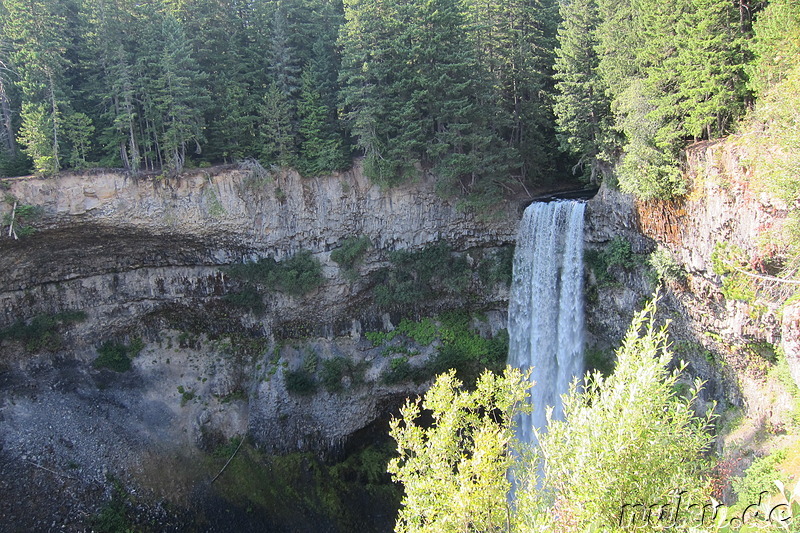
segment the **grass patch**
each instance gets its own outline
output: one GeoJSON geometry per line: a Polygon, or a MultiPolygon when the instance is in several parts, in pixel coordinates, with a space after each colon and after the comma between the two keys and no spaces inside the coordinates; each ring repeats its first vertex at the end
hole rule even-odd
{"type": "Polygon", "coordinates": [[[111,499],[105,503],[99,511],[90,521],[93,531],[100,533],[124,533],[132,531],[134,525],[129,515],[130,496],[119,481],[113,479],[113,487],[111,499]]]}

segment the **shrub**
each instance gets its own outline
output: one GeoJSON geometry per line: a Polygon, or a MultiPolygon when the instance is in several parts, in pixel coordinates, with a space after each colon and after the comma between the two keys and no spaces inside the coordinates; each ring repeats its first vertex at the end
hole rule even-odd
{"type": "Polygon", "coordinates": [[[443,296],[460,294],[468,288],[471,277],[471,272],[465,258],[454,254],[446,243],[440,243],[418,251],[397,250],[389,255],[391,266],[380,270],[374,274],[375,293],[375,301],[381,308],[413,308],[426,301],[443,296]]]}
{"type": "Polygon", "coordinates": [[[11,227],[13,222],[13,233],[17,236],[25,236],[33,234],[35,230],[32,225],[37,219],[41,218],[43,211],[43,207],[20,203],[14,195],[7,193],[4,197],[5,202],[13,208],[3,216],[3,225],[11,227]],[[12,220],[12,212],[14,216],[12,220]]]}
{"type": "Polygon", "coordinates": [[[130,496],[119,481],[113,480],[113,489],[111,499],[105,503],[98,513],[90,519],[93,530],[99,533],[116,533],[133,531],[133,524],[129,516],[129,510],[130,496]]]}
{"type": "Polygon", "coordinates": [[[257,315],[263,314],[264,310],[264,305],[262,297],[256,288],[250,285],[246,285],[241,291],[229,293],[224,296],[225,300],[233,305],[250,311],[257,315]]]}
{"type": "Polygon", "coordinates": [[[648,263],[655,274],[657,281],[676,282],[682,282],[686,279],[686,274],[684,270],[681,266],[666,249],[658,248],[649,255],[648,259],[648,263]]]}
{"type": "Polygon", "coordinates": [[[630,241],[620,236],[616,236],[607,244],[604,252],[606,262],[610,267],[619,266],[627,270],[634,268],[637,264],[630,241]]]}
{"type": "Polygon", "coordinates": [[[363,257],[372,244],[370,240],[367,236],[351,237],[342,240],[338,248],[332,251],[330,257],[335,262],[344,270],[352,270],[363,257]]]}
{"type": "Polygon", "coordinates": [[[319,362],[319,358],[315,351],[308,350],[303,359],[301,366],[298,370],[290,371],[285,372],[284,377],[287,391],[294,394],[305,395],[310,395],[315,393],[318,387],[318,383],[315,376],[319,362]]]}
{"type": "Polygon", "coordinates": [[[715,246],[711,258],[713,272],[722,277],[722,284],[721,291],[724,297],[729,300],[738,300],[746,302],[754,301],[756,294],[755,284],[752,279],[742,272],[748,267],[744,251],[738,246],[723,242],[718,242],[715,246]]]}
{"type": "Polygon", "coordinates": [[[131,369],[131,360],[129,356],[130,351],[128,345],[110,340],[103,343],[98,349],[98,357],[94,360],[93,365],[96,368],[106,368],[118,372],[124,372],[131,369]]]}
{"type": "MultiPolygon", "coordinates": [[[[420,383],[451,369],[455,370],[458,378],[469,385],[473,384],[481,372],[487,368],[498,372],[505,366],[508,350],[508,334],[506,330],[502,330],[492,338],[484,338],[469,328],[470,316],[464,312],[444,313],[437,321],[431,318],[425,318],[419,321],[402,320],[399,326],[391,332],[367,335],[375,346],[393,340],[398,334],[404,334],[422,346],[431,345],[437,338],[441,343],[435,354],[423,365],[416,367],[411,366],[406,357],[392,359],[392,364],[398,366],[386,370],[382,379],[385,383],[397,383],[410,380],[420,383]]],[[[398,353],[397,347],[388,347],[394,348],[393,353],[398,353]]]]}
{"type": "Polygon", "coordinates": [[[40,350],[55,351],[61,348],[63,344],[63,338],[60,332],[62,328],[85,320],[86,314],[81,311],[67,311],[60,313],[48,315],[44,314],[36,316],[29,322],[19,321],[6,328],[0,330],[0,342],[6,339],[21,342],[27,351],[36,351],[40,350]]]}
{"type": "Polygon", "coordinates": [[[392,419],[390,433],[397,442],[398,456],[390,461],[388,469],[394,480],[403,484],[404,495],[395,531],[440,531],[444,532],[467,531],[503,531],[508,517],[508,492],[511,484],[506,473],[516,457],[509,453],[514,436],[510,421],[523,404],[529,385],[518,370],[508,368],[502,377],[488,372],[483,374],[474,390],[466,390],[452,372],[440,375],[422,400],[408,401],[401,410],[401,419],[392,419]],[[424,423],[422,415],[423,410],[431,410],[433,423],[424,423]]]}
{"type": "Polygon", "coordinates": [[[346,358],[340,356],[329,360],[322,361],[321,381],[326,390],[332,393],[341,392],[344,388],[342,382],[348,368],[348,362],[346,358]]]}
{"type": "Polygon", "coordinates": [[[255,283],[265,287],[269,290],[275,290],[296,296],[305,294],[319,287],[324,281],[321,264],[308,250],[304,250],[279,263],[272,258],[264,258],[254,263],[250,263],[234,265],[229,268],[229,272],[232,277],[255,283]]]}
{"type": "Polygon", "coordinates": [[[381,380],[386,384],[396,384],[413,380],[415,376],[415,372],[408,359],[408,357],[402,356],[392,358],[388,369],[383,374],[381,380]]]}
{"type": "Polygon", "coordinates": [[[639,261],[633,252],[631,244],[627,239],[621,236],[616,236],[604,246],[602,250],[589,249],[584,252],[584,261],[594,273],[598,283],[602,285],[612,281],[612,276],[609,270],[613,267],[620,267],[626,270],[630,270],[637,266],[639,261]]]}
{"type": "Polygon", "coordinates": [[[501,248],[482,260],[478,267],[478,274],[481,281],[485,284],[502,284],[506,286],[510,286],[512,281],[513,269],[513,261],[515,250],[514,245],[509,245],[501,248]]]}
{"type": "Polygon", "coordinates": [[[746,506],[758,502],[760,494],[765,491],[771,495],[775,490],[774,480],[786,481],[785,476],[777,469],[777,465],[781,463],[786,457],[785,451],[781,450],[769,455],[756,459],[746,470],[743,477],[734,478],[731,483],[732,488],[737,497],[737,506],[746,506]]]}
{"type": "Polygon", "coordinates": [[[284,373],[285,384],[288,392],[293,394],[306,395],[310,395],[315,393],[318,385],[316,380],[313,375],[310,374],[306,371],[301,369],[296,371],[288,371],[284,373]]]}

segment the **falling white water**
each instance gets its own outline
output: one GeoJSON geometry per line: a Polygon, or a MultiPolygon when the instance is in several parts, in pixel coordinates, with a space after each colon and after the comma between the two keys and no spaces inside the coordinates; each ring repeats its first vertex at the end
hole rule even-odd
{"type": "Polygon", "coordinates": [[[532,204],[526,209],[519,229],[513,267],[513,277],[509,307],[509,364],[522,369],[533,368],[531,378],[536,383],[530,391],[534,411],[518,420],[517,435],[521,442],[535,444],[534,428],[546,429],[546,406],[553,406],[553,418],[559,418],[563,415],[560,395],[567,393],[571,380],[583,373],[583,351],[584,329],[583,306],[583,230],[584,206],[583,202],[559,201],[532,204]]]}

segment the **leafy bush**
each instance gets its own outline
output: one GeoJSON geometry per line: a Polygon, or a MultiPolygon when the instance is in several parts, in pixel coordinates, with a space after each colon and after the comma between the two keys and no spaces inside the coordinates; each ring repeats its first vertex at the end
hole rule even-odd
{"type": "Polygon", "coordinates": [[[648,259],[648,263],[655,274],[658,281],[681,282],[685,280],[686,274],[684,270],[681,266],[666,249],[658,248],[649,255],[648,259]]]}
{"type": "Polygon", "coordinates": [[[737,497],[738,506],[746,506],[758,502],[760,494],[765,491],[770,494],[775,491],[774,480],[786,481],[785,476],[776,468],[786,457],[785,451],[781,450],[757,459],[746,470],[743,477],[734,478],[731,483],[732,488],[737,497]]]}
{"type": "Polygon", "coordinates": [[[415,370],[411,365],[407,357],[402,356],[400,357],[395,357],[391,359],[389,368],[383,373],[381,379],[383,383],[391,385],[410,381],[415,379],[415,370]]]}
{"type": "Polygon", "coordinates": [[[718,242],[713,249],[711,259],[713,272],[722,277],[722,283],[721,292],[726,299],[750,302],[754,300],[756,295],[755,285],[752,279],[743,272],[748,268],[745,252],[737,246],[726,242],[718,242]]]}
{"type": "Polygon", "coordinates": [[[318,385],[314,376],[302,369],[294,371],[286,371],[284,375],[285,383],[288,392],[293,394],[306,395],[314,394],[317,390],[318,385]]]}
{"type": "Polygon", "coordinates": [[[402,320],[399,326],[391,332],[373,335],[371,339],[376,346],[394,339],[400,334],[404,334],[422,346],[429,345],[438,339],[441,343],[435,354],[420,366],[411,366],[406,357],[392,359],[392,366],[382,375],[382,380],[387,383],[395,383],[412,380],[418,383],[428,380],[440,373],[454,369],[461,380],[468,384],[474,383],[480,373],[487,368],[498,372],[505,366],[508,350],[508,335],[506,330],[502,330],[492,338],[484,338],[469,328],[470,317],[467,313],[454,312],[441,315],[438,321],[431,318],[425,318],[419,321],[402,320]]]}
{"type": "Polygon", "coordinates": [[[264,258],[254,263],[250,263],[234,265],[229,268],[229,272],[232,277],[264,286],[269,290],[275,290],[296,296],[305,294],[319,287],[324,281],[321,264],[308,250],[304,250],[279,263],[272,258],[264,258]]]}
{"type": "Polygon", "coordinates": [[[129,516],[129,504],[130,496],[119,481],[113,480],[114,487],[111,499],[105,503],[98,513],[90,519],[93,530],[99,533],[125,533],[133,530],[133,524],[129,516]]]}
{"type": "Polygon", "coordinates": [[[6,339],[21,342],[27,351],[36,351],[40,350],[55,351],[61,348],[63,344],[63,339],[59,330],[63,328],[85,320],[86,314],[81,311],[67,311],[60,313],[49,315],[44,314],[36,316],[29,322],[19,321],[6,328],[0,330],[0,342],[6,339]]]}
{"type": "Polygon", "coordinates": [[[584,261],[594,273],[599,284],[604,284],[609,282],[613,279],[609,270],[613,267],[620,267],[626,270],[630,270],[637,266],[639,262],[637,257],[633,252],[631,244],[627,239],[621,236],[616,236],[604,246],[602,250],[589,249],[584,252],[584,261]]]}
{"type": "Polygon", "coordinates": [[[332,251],[330,257],[335,262],[344,270],[352,270],[363,257],[372,244],[370,240],[367,236],[351,237],[342,240],[338,248],[332,251]]]}
{"type": "Polygon", "coordinates": [[[409,532],[503,531],[508,518],[508,493],[511,485],[507,473],[516,456],[509,451],[514,437],[511,421],[524,402],[530,383],[523,379],[519,370],[508,368],[502,377],[486,372],[480,378],[474,390],[466,390],[452,372],[440,375],[422,400],[408,401],[401,410],[401,419],[392,419],[390,433],[396,441],[399,455],[390,461],[388,469],[394,480],[404,485],[404,496],[395,531],[409,532]],[[433,424],[425,423],[422,416],[423,409],[432,411],[433,424]]]}
{"type": "Polygon", "coordinates": [[[638,264],[633,253],[630,241],[620,236],[616,236],[607,244],[604,253],[608,266],[619,266],[627,270],[634,268],[638,264]]]}
{"type": "Polygon", "coordinates": [[[256,288],[250,285],[246,285],[241,291],[229,293],[224,296],[224,299],[233,305],[250,311],[257,315],[263,314],[264,310],[264,305],[262,297],[256,288]]]}
{"type": "Polygon", "coordinates": [[[501,248],[480,262],[478,269],[478,274],[481,280],[485,284],[493,284],[500,283],[506,286],[510,286],[512,281],[513,267],[513,260],[515,248],[512,244],[501,248]]]}
{"type": "Polygon", "coordinates": [[[668,349],[666,327],[655,326],[656,302],[650,302],[634,319],[622,346],[617,352],[617,364],[614,373],[605,378],[598,372],[587,376],[582,387],[575,383],[564,401],[564,420],[548,420],[547,432],[540,438],[543,478],[536,479],[537,465],[525,465],[530,479],[516,495],[524,531],[536,524],[548,531],[586,531],[591,524],[616,524],[629,519],[620,516],[622,504],[661,502],[677,489],[686,490],[684,501],[707,502],[707,486],[702,477],[709,467],[703,455],[713,439],[709,432],[713,417],[711,409],[706,416],[698,417],[694,408],[701,384],[697,381],[686,396],[678,396],[676,388],[681,369],[669,371],[673,356],[668,349]]]}
{"type": "Polygon", "coordinates": [[[332,393],[341,392],[344,388],[342,382],[349,368],[349,361],[345,358],[340,356],[322,362],[321,381],[326,390],[332,393]]]}
{"type": "Polygon", "coordinates": [[[241,436],[234,436],[227,441],[214,448],[211,455],[217,459],[229,459],[236,451],[239,447],[243,439],[241,436]]]}
{"type": "Polygon", "coordinates": [[[363,383],[366,366],[364,362],[360,363],[356,363],[345,357],[339,356],[330,359],[322,360],[321,381],[326,390],[332,393],[338,393],[344,391],[343,379],[347,377],[350,381],[351,385],[358,385],[363,383]]]}
{"type": "Polygon", "coordinates": [[[43,210],[42,206],[37,206],[20,203],[14,195],[9,193],[4,196],[5,202],[13,209],[4,215],[2,225],[9,226],[13,223],[13,232],[18,236],[25,236],[33,234],[35,230],[31,224],[42,216],[43,210]],[[14,216],[12,221],[12,212],[14,216]]]}
{"type": "Polygon", "coordinates": [[[287,391],[294,394],[305,395],[310,395],[315,393],[318,387],[318,383],[315,377],[319,363],[319,357],[314,351],[308,350],[303,359],[301,367],[297,370],[284,372],[284,377],[287,391]]]}

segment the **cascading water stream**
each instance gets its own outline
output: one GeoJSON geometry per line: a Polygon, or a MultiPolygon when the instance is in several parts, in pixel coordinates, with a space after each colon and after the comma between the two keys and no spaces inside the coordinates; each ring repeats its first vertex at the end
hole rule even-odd
{"type": "Polygon", "coordinates": [[[517,436],[521,442],[531,444],[536,442],[534,428],[546,429],[546,406],[553,406],[553,418],[559,418],[563,415],[560,396],[568,391],[570,382],[583,371],[584,316],[583,309],[583,230],[584,206],[583,202],[559,201],[532,204],[526,209],[519,229],[513,267],[513,277],[509,307],[509,364],[522,369],[532,368],[531,380],[536,384],[530,389],[533,412],[518,419],[517,436]]]}

